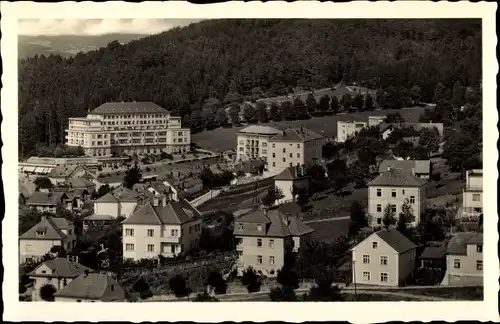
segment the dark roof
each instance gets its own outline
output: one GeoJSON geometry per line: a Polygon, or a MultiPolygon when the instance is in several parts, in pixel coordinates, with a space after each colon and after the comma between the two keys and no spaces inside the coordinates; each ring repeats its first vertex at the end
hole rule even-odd
{"type": "Polygon", "coordinates": [[[91,181],[85,178],[80,178],[82,177],[78,178],[72,178],[68,179],[65,181],[67,185],[72,187],[73,188],[86,188],[91,187],[96,185],[91,181]]]}
{"type": "Polygon", "coordinates": [[[116,202],[118,201],[116,197],[110,193],[108,193],[96,200],[96,203],[105,203],[116,202]]]}
{"type": "Polygon", "coordinates": [[[313,131],[303,127],[298,128],[290,128],[282,131],[278,134],[272,137],[269,141],[284,141],[301,142],[305,142],[318,139],[324,138],[325,137],[313,131]]]}
{"type": "Polygon", "coordinates": [[[380,163],[379,168],[380,173],[386,172],[388,168],[399,169],[411,174],[413,170],[418,174],[430,174],[430,160],[385,160],[380,163]]]}
{"type": "Polygon", "coordinates": [[[150,201],[135,211],[132,215],[122,222],[122,224],[152,225],[173,224],[183,224],[201,217],[200,213],[191,205],[186,200],[174,201],[167,200],[165,206],[162,205],[161,199],[159,199],[159,203],[156,207],[150,201]]]}
{"type": "Polygon", "coordinates": [[[19,239],[26,239],[49,240],[59,240],[63,239],[68,236],[62,232],[61,229],[67,229],[70,223],[69,221],[63,218],[54,218],[49,216],[47,217],[42,217],[41,221],[21,235],[20,235],[19,239]],[[44,232],[44,236],[37,235],[37,232],[44,232]]]}
{"type": "Polygon", "coordinates": [[[285,169],[274,178],[274,180],[294,180],[307,177],[301,172],[301,167],[293,166],[292,167],[288,167],[285,169]]]}
{"type": "Polygon", "coordinates": [[[55,297],[62,297],[78,299],[86,299],[106,301],[123,301],[125,298],[125,292],[121,286],[114,277],[108,274],[96,273],[89,273],[87,274],[83,274],[74,279],[66,286],[54,294],[55,297]]]}
{"type": "Polygon", "coordinates": [[[483,245],[483,233],[466,233],[458,233],[453,236],[450,240],[448,244],[446,253],[452,255],[467,255],[467,245],[483,245]]]}
{"type": "Polygon", "coordinates": [[[420,257],[420,259],[441,259],[445,257],[447,248],[446,249],[446,245],[441,245],[443,246],[436,246],[438,247],[433,246],[425,248],[420,257]]]}
{"type": "Polygon", "coordinates": [[[106,184],[115,183],[122,183],[125,177],[125,172],[111,172],[108,177],[107,173],[101,173],[96,179],[97,182],[106,184]]]}
{"type": "Polygon", "coordinates": [[[168,114],[168,111],[165,109],[152,102],[107,102],[98,107],[89,113],[92,114],[101,114],[103,115],[108,114],[139,114],[141,113],[168,114]]]}
{"type": "Polygon", "coordinates": [[[392,169],[382,173],[366,185],[371,186],[392,186],[415,187],[421,187],[427,182],[411,174],[400,169],[396,169],[392,169]]]}
{"type": "Polygon", "coordinates": [[[399,253],[403,253],[409,250],[413,249],[417,247],[414,243],[405,236],[395,229],[391,229],[387,230],[383,229],[374,233],[378,236],[399,253]]]}
{"type": "Polygon", "coordinates": [[[36,274],[37,269],[43,265],[46,266],[54,272],[46,275],[48,276],[53,277],[74,278],[82,274],[86,271],[92,272],[93,270],[87,267],[76,262],[72,262],[64,258],[56,258],[51,260],[46,261],[41,264],[34,270],[27,274],[29,276],[38,276],[46,274],[36,274]]]}
{"type": "Polygon", "coordinates": [[[29,205],[37,205],[54,206],[59,204],[63,198],[67,198],[67,195],[63,192],[34,192],[28,200],[26,204],[29,205]]]}
{"type": "Polygon", "coordinates": [[[182,182],[184,186],[184,187],[188,187],[203,183],[201,179],[197,177],[195,177],[193,178],[187,179],[182,182]]]}
{"type": "Polygon", "coordinates": [[[89,216],[88,216],[84,218],[84,221],[111,221],[116,219],[117,218],[109,215],[98,215],[94,214],[89,216]]]}
{"type": "Polygon", "coordinates": [[[79,166],[77,165],[59,165],[61,166],[57,166],[50,171],[47,175],[50,178],[65,178],[71,175],[79,166]]]}

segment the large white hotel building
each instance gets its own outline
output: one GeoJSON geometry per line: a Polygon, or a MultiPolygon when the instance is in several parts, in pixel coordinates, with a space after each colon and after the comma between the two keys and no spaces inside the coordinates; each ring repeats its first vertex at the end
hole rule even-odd
{"type": "Polygon", "coordinates": [[[77,118],[69,118],[69,125],[66,137],[68,146],[79,146],[83,147],[87,156],[111,156],[113,152],[117,154],[148,153],[182,153],[190,151],[190,128],[182,128],[181,117],[170,116],[170,112],[152,102],[110,102],[102,105],[90,112],[87,117],[77,118]]]}

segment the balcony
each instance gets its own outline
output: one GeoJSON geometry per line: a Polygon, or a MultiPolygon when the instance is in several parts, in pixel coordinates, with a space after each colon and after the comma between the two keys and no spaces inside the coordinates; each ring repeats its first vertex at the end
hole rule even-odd
{"type": "Polygon", "coordinates": [[[161,236],[160,241],[162,243],[180,243],[180,236],[161,236]]]}

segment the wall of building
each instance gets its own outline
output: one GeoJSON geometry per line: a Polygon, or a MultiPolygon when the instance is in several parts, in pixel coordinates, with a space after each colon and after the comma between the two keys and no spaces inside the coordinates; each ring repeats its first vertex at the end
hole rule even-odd
{"type": "Polygon", "coordinates": [[[240,275],[250,266],[256,271],[262,271],[264,275],[271,276],[277,276],[277,270],[281,269],[284,263],[285,244],[291,244],[291,242],[288,243],[282,238],[256,237],[252,236],[235,236],[235,240],[241,240],[241,243],[237,246],[237,250],[242,252],[238,263],[238,272],[240,275]],[[262,240],[262,246],[258,248],[258,239],[262,240]],[[258,256],[262,256],[262,263],[258,263],[258,256]],[[274,262],[273,264],[270,257],[274,257],[274,262]],[[270,241],[274,241],[272,247],[270,241]],[[274,274],[270,273],[274,270],[274,274]]]}
{"type": "Polygon", "coordinates": [[[39,258],[50,252],[51,248],[54,246],[62,246],[62,240],[53,240],[33,239],[29,240],[21,239],[20,238],[19,243],[20,263],[24,263],[27,258],[39,258]]]}
{"type": "Polygon", "coordinates": [[[274,141],[270,141],[270,148],[268,160],[268,170],[273,171],[280,172],[288,167],[293,166],[301,165],[305,164],[304,147],[304,143],[284,142],[274,141]]]}
{"type": "Polygon", "coordinates": [[[102,302],[101,300],[97,299],[82,299],[63,297],[55,297],[55,302],[93,302],[91,303],[98,302],[102,302]]]}
{"type": "Polygon", "coordinates": [[[269,155],[269,139],[274,135],[262,134],[257,134],[237,133],[237,160],[242,161],[253,159],[260,159],[267,160],[269,155]]]}
{"type": "Polygon", "coordinates": [[[387,204],[396,205],[396,210],[395,217],[397,218],[401,210],[401,208],[405,200],[414,197],[415,203],[411,204],[415,218],[415,221],[413,225],[417,225],[420,221],[420,215],[424,208],[425,198],[425,193],[423,188],[413,187],[393,187],[371,186],[368,189],[368,214],[372,216],[372,226],[380,226],[383,218],[385,208],[387,204]],[[381,196],[377,197],[377,189],[381,189],[381,196]],[[392,197],[392,192],[396,191],[396,197],[392,197]],[[380,206],[380,211],[376,208],[380,206]]]}
{"type": "Polygon", "coordinates": [[[398,257],[399,277],[399,281],[401,282],[405,280],[416,268],[416,251],[417,250],[413,249],[401,254],[400,253],[398,257]]]}
{"type": "Polygon", "coordinates": [[[367,122],[342,121],[338,121],[337,124],[337,142],[344,143],[348,138],[352,137],[363,128],[367,126],[367,122]]]}
{"type": "Polygon", "coordinates": [[[112,216],[116,218],[120,216],[119,211],[119,203],[117,202],[94,202],[94,213],[97,215],[108,215],[112,216]]]}
{"type": "Polygon", "coordinates": [[[280,189],[284,197],[276,202],[277,203],[279,204],[284,203],[291,201],[293,201],[294,196],[293,198],[292,190],[294,181],[290,180],[275,180],[275,186],[280,189]]]}
{"type": "Polygon", "coordinates": [[[476,252],[477,245],[467,245],[467,255],[446,255],[447,270],[443,284],[447,284],[451,285],[456,284],[469,284],[482,283],[483,279],[483,269],[478,270],[477,263],[478,261],[483,262],[483,257],[482,252],[476,252]],[[459,261],[460,265],[460,268],[455,268],[455,260],[459,261]]]}
{"type": "Polygon", "coordinates": [[[182,252],[187,252],[194,248],[198,246],[199,240],[201,234],[202,224],[202,218],[186,223],[182,225],[182,236],[181,240],[182,244],[182,252]]]}

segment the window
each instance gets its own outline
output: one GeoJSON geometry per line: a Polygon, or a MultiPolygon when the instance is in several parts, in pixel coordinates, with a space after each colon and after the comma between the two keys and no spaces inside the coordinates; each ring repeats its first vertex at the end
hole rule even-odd
{"type": "Polygon", "coordinates": [[[257,229],[258,231],[262,231],[262,225],[257,225],[257,229]]]}
{"type": "Polygon", "coordinates": [[[286,162],[286,158],[284,156],[283,158],[283,162],[286,162]]]}
{"type": "Polygon", "coordinates": [[[480,194],[473,194],[472,196],[472,200],[475,201],[480,201],[480,194]]]}
{"type": "Polygon", "coordinates": [[[289,153],[289,157],[292,158],[293,158],[293,153],[289,153]]]}
{"type": "Polygon", "coordinates": [[[483,261],[481,260],[477,260],[476,264],[476,268],[478,271],[482,271],[483,269],[483,261]]]}
{"type": "Polygon", "coordinates": [[[377,189],[377,197],[381,197],[381,189],[377,189]]]}
{"type": "Polygon", "coordinates": [[[154,245],[152,244],[148,244],[147,247],[147,251],[150,252],[154,252],[154,245]]]}
{"type": "Polygon", "coordinates": [[[262,239],[257,239],[257,247],[262,247],[262,239]]]}
{"type": "Polygon", "coordinates": [[[481,245],[477,245],[476,248],[476,252],[478,253],[482,253],[483,249],[483,246],[481,245]]]}
{"type": "Polygon", "coordinates": [[[126,251],[134,251],[134,244],[126,244],[126,251]]]}
{"type": "Polygon", "coordinates": [[[382,212],[382,208],[381,204],[377,204],[377,208],[376,206],[377,210],[377,212],[382,212]]]}
{"type": "Polygon", "coordinates": [[[397,211],[396,205],[391,205],[391,211],[394,213],[398,212],[397,211]]]}
{"type": "Polygon", "coordinates": [[[270,256],[269,259],[269,263],[272,265],[274,265],[275,261],[274,256],[270,256]]]}
{"type": "Polygon", "coordinates": [[[364,256],[363,254],[363,264],[369,264],[370,262],[370,256],[365,254],[364,256]]]}
{"type": "Polygon", "coordinates": [[[72,230],[70,229],[68,229],[68,235],[72,235],[72,230]]]}
{"type": "Polygon", "coordinates": [[[380,224],[378,225],[382,224],[382,218],[377,218],[377,224],[380,224]]]}
{"type": "Polygon", "coordinates": [[[363,280],[366,281],[370,281],[370,272],[366,271],[364,271],[363,274],[363,280]]]}
{"type": "Polygon", "coordinates": [[[392,190],[391,193],[391,197],[395,198],[397,195],[396,194],[396,190],[392,190]]]}
{"type": "Polygon", "coordinates": [[[286,153],[286,148],[283,148],[283,153],[286,153]]]}
{"type": "Polygon", "coordinates": [[[243,224],[239,223],[241,224],[238,224],[238,230],[243,230],[243,224]]]}
{"type": "Polygon", "coordinates": [[[276,157],[275,153],[273,153],[272,156],[274,159],[276,157]]]}
{"type": "Polygon", "coordinates": [[[475,209],[474,207],[474,212],[478,213],[482,212],[482,208],[480,208],[476,207],[475,209]]]}
{"type": "Polygon", "coordinates": [[[388,273],[380,273],[380,281],[383,282],[387,282],[388,280],[388,273]]]}
{"type": "Polygon", "coordinates": [[[269,248],[274,248],[274,239],[270,239],[269,242],[269,248]]]}
{"type": "Polygon", "coordinates": [[[274,163],[273,161],[272,166],[275,167],[276,165],[275,161],[274,163]]]}
{"type": "Polygon", "coordinates": [[[259,255],[257,257],[257,262],[258,264],[262,264],[262,257],[263,256],[259,255]]]}
{"type": "Polygon", "coordinates": [[[454,268],[456,269],[460,269],[460,259],[454,259],[454,268]]]}
{"type": "Polygon", "coordinates": [[[192,232],[192,227],[189,227],[189,234],[193,233],[192,232]]]}
{"type": "Polygon", "coordinates": [[[172,229],[171,232],[171,236],[176,237],[178,236],[178,230],[176,229],[172,229]]]}
{"type": "Polygon", "coordinates": [[[154,235],[154,230],[152,229],[148,229],[147,232],[147,236],[149,237],[153,237],[154,235]]]}
{"type": "Polygon", "coordinates": [[[300,148],[300,144],[297,144],[297,148],[300,148]]]}
{"type": "Polygon", "coordinates": [[[378,247],[378,242],[373,242],[372,244],[372,248],[375,249],[379,248],[378,247]]]}
{"type": "Polygon", "coordinates": [[[405,190],[403,188],[402,193],[404,196],[405,194],[405,190]]]}
{"type": "Polygon", "coordinates": [[[273,142],[272,147],[273,148],[275,148],[275,144],[273,142]]]}
{"type": "Polygon", "coordinates": [[[134,229],[126,229],[126,236],[134,236],[134,229]]]}
{"type": "Polygon", "coordinates": [[[413,204],[415,203],[415,196],[410,196],[410,203],[413,204]]]}
{"type": "Polygon", "coordinates": [[[388,257],[386,256],[381,256],[380,259],[380,264],[383,265],[387,265],[388,263],[388,257]]]}

